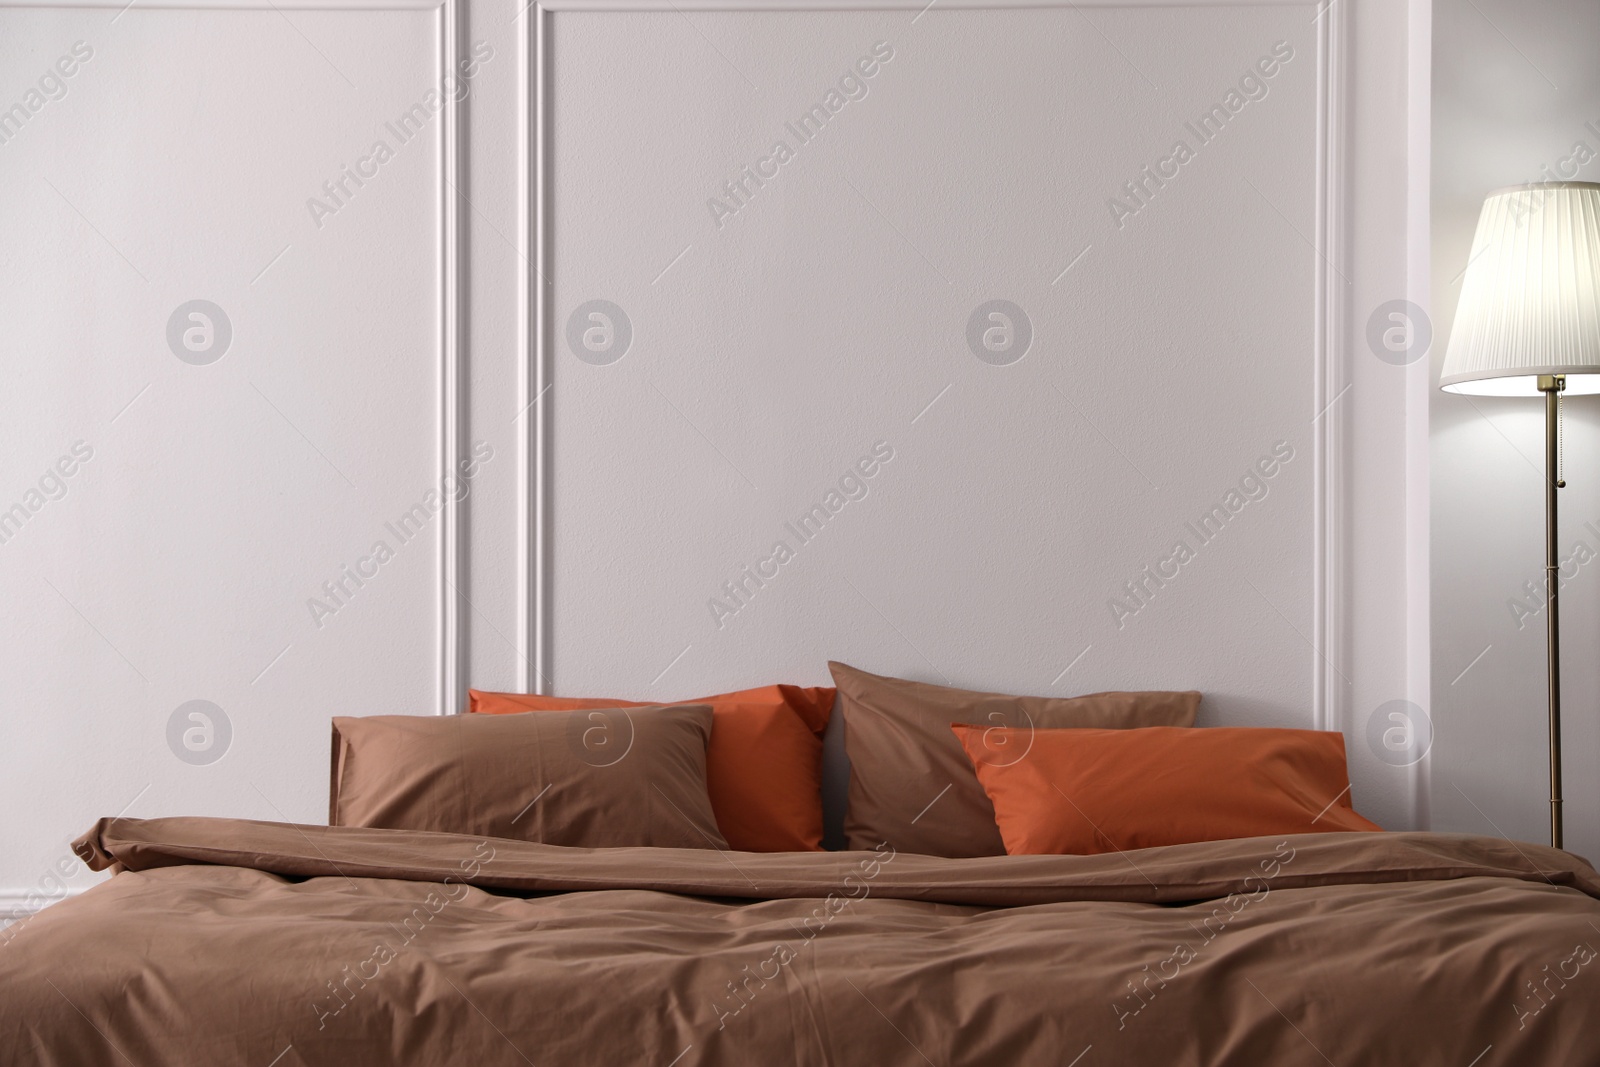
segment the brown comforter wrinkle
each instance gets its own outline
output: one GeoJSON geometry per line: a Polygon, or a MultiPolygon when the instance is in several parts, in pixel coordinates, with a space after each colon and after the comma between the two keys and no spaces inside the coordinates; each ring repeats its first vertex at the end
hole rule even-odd
{"type": "Polygon", "coordinates": [[[96,869],[121,869],[111,880],[0,932],[0,1063],[74,1067],[103,1063],[361,1067],[368,1064],[647,1065],[1140,1065],[1390,1065],[1599,1064],[1600,876],[1580,858],[1544,847],[1459,834],[1330,834],[1203,843],[1094,857],[1016,856],[952,860],[900,852],[724,854],[704,849],[582,849],[447,834],[209,819],[106,819],[77,842],[78,854],[96,869]]]}

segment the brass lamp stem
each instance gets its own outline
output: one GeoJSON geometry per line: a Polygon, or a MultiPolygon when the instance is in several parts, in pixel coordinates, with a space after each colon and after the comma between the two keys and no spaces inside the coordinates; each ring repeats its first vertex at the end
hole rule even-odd
{"type": "Polygon", "coordinates": [[[1557,535],[1557,492],[1563,483],[1558,478],[1558,397],[1566,384],[1564,375],[1539,375],[1536,386],[1546,397],[1546,559],[1548,690],[1548,706],[1551,845],[1557,848],[1563,847],[1560,708],[1559,630],[1558,599],[1559,569],[1557,535]]]}

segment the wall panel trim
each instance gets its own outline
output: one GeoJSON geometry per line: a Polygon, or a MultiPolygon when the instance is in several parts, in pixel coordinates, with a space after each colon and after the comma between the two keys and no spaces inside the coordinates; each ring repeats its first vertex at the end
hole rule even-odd
{"type": "Polygon", "coordinates": [[[858,0],[776,0],[772,3],[754,3],[749,0],[689,0],[679,3],[668,0],[540,0],[539,6],[549,11],[622,12],[662,12],[685,11],[760,13],[785,12],[832,12],[888,10],[920,11],[935,7],[946,10],[1015,10],[1071,8],[1205,7],[1209,6],[1256,7],[1313,6],[1312,0],[1212,0],[1022,0],[858,0]]]}
{"type": "Polygon", "coordinates": [[[1178,7],[1299,7],[1311,14],[1317,33],[1314,275],[1312,376],[1313,488],[1312,567],[1313,644],[1310,727],[1342,731],[1349,729],[1349,640],[1352,588],[1347,564],[1350,470],[1347,393],[1351,385],[1345,332],[1348,210],[1344,147],[1350,85],[1346,72],[1347,5],[1334,0],[1186,0],[790,0],[766,4],[745,0],[535,0],[524,10],[518,69],[526,120],[519,125],[519,159],[522,164],[522,273],[518,314],[522,363],[520,404],[527,413],[519,438],[523,500],[519,512],[519,682],[523,691],[549,693],[552,665],[554,547],[552,529],[553,436],[546,394],[554,385],[550,325],[550,144],[550,21],[557,12],[704,12],[753,13],[952,9],[977,10],[1178,7]]]}
{"type": "MultiPolygon", "coordinates": [[[[438,136],[439,271],[435,296],[439,327],[435,379],[438,398],[436,460],[440,474],[460,475],[464,406],[461,305],[467,279],[457,205],[465,155],[462,103],[448,93],[438,136]]],[[[440,80],[454,73],[464,56],[461,45],[466,0],[138,0],[53,0],[49,2],[0,0],[0,8],[109,9],[122,13],[137,6],[138,10],[300,10],[378,12],[401,11],[436,11],[439,46],[437,74],[440,80]]],[[[446,494],[435,559],[436,609],[434,644],[436,669],[433,699],[435,714],[453,714],[462,709],[465,693],[466,636],[460,624],[459,591],[465,564],[460,503],[446,494]]]]}
{"type": "Polygon", "coordinates": [[[458,0],[275,0],[157,0],[135,0],[131,3],[108,0],[0,0],[0,8],[81,9],[108,9],[120,12],[135,7],[139,10],[215,10],[219,11],[274,10],[350,11],[367,12],[400,11],[425,11],[455,5],[458,0]]]}
{"type": "Polygon", "coordinates": [[[519,238],[518,332],[519,350],[519,453],[517,555],[517,683],[520,691],[550,694],[553,579],[551,491],[552,406],[545,398],[553,384],[550,299],[549,198],[550,13],[546,5],[536,2],[525,9],[518,53],[518,81],[521,112],[518,126],[519,238]]]}
{"type": "Polygon", "coordinates": [[[1333,1],[1318,14],[1316,165],[1317,169],[1313,423],[1314,490],[1313,605],[1313,729],[1345,732],[1349,725],[1348,633],[1349,603],[1353,593],[1347,572],[1349,469],[1348,403],[1343,400],[1351,386],[1343,326],[1348,280],[1343,274],[1347,247],[1346,183],[1343,162],[1346,78],[1343,41],[1346,8],[1333,1]]]}
{"type": "MultiPolygon", "coordinates": [[[[438,464],[453,477],[461,477],[465,415],[462,297],[467,290],[467,260],[459,214],[465,154],[464,133],[465,100],[448,93],[439,132],[440,268],[438,304],[440,337],[438,464]]],[[[464,709],[467,650],[460,609],[465,564],[461,501],[451,492],[445,496],[438,543],[437,714],[454,714],[464,709]]],[[[440,79],[456,75],[465,54],[463,47],[465,4],[460,0],[444,0],[439,5],[440,79]]]]}

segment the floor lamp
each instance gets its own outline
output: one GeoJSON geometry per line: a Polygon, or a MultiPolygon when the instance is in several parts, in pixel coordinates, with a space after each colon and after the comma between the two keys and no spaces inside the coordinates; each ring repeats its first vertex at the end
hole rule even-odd
{"type": "Polygon", "coordinates": [[[1562,814],[1557,516],[1557,490],[1566,484],[1560,479],[1560,395],[1600,393],[1600,183],[1551,182],[1498,190],[1487,195],[1481,212],[1441,376],[1441,389],[1456,393],[1491,396],[1543,396],[1545,407],[1545,465],[1548,706],[1551,842],[1558,849],[1563,843],[1562,814]]]}

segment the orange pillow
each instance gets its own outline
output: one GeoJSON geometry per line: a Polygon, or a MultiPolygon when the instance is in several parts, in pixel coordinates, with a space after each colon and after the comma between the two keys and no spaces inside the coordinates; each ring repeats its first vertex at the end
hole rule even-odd
{"type": "Polygon", "coordinates": [[[1331,831],[1376,831],[1382,829],[1352,810],[1342,734],[1289,729],[1239,728],[1037,729],[952,725],[993,805],[1007,854],[1092,854],[1198,841],[1331,831]]]}
{"type": "MultiPolygon", "coordinates": [[[[773,685],[684,702],[711,706],[714,715],[707,752],[707,790],[717,824],[732,850],[760,852],[821,850],[822,818],[820,797],[822,740],[835,699],[835,689],[773,685]]],[[[469,712],[495,714],[653,706],[648,703],[598,698],[566,698],[469,690],[469,712]]]]}

